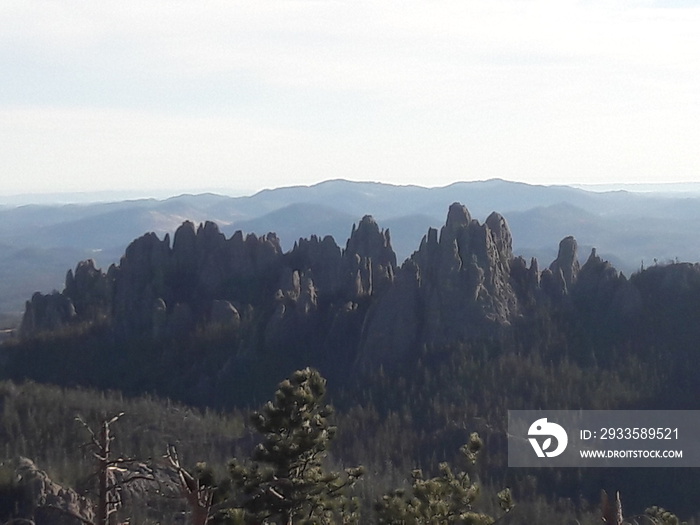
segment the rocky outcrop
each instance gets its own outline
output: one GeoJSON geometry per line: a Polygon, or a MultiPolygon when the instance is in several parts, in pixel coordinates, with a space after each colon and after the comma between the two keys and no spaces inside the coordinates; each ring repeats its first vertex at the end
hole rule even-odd
{"type": "Polygon", "coordinates": [[[236,366],[237,355],[250,360],[262,355],[347,363],[397,360],[420,348],[429,348],[502,335],[515,323],[551,309],[590,320],[592,327],[603,327],[612,322],[638,322],[647,302],[644,290],[654,287],[655,293],[678,292],[695,274],[695,269],[679,269],[629,280],[593,251],[584,266],[579,265],[576,239],[567,236],[560,242],[557,258],[542,272],[535,258],[528,262],[513,255],[511,234],[506,219],[495,211],[482,223],[472,218],[466,207],[456,202],[449,207],[445,224],[439,229],[430,228],[411,257],[398,268],[388,229],[383,231],[371,216],[365,216],[352,228],[344,250],[330,236],[299,239],[288,253],[283,253],[276,235],[244,235],[240,230],[227,239],[211,221],[198,225],[185,221],[171,238],[146,234],[130,244],[120,262],[103,273],[89,260],[68,272],[64,293],[36,294],[27,304],[21,332],[24,337],[82,322],[106,322],[116,340],[137,337],[185,341],[195,333],[232,338],[230,366],[236,366]]]}
{"type": "Polygon", "coordinates": [[[231,305],[255,302],[265,289],[266,282],[279,270],[282,252],[277,237],[273,234],[258,237],[252,234],[244,237],[240,231],[227,240],[214,223],[207,222],[197,228],[190,222],[185,222],[175,233],[171,250],[168,235],[161,242],[151,233],[133,242],[113,274],[114,297],[113,312],[117,333],[126,337],[151,330],[160,335],[181,336],[197,325],[208,321],[212,314],[212,305],[216,301],[229,301],[231,305]],[[154,318],[162,320],[164,308],[167,320],[165,332],[152,322],[154,318]]]}
{"type": "Polygon", "coordinates": [[[284,265],[289,268],[300,272],[312,279],[316,287],[329,296],[336,296],[341,292],[342,284],[340,278],[340,270],[342,258],[342,250],[331,236],[326,236],[322,239],[317,236],[313,235],[308,239],[299,239],[289,253],[285,255],[284,265]]]}
{"type": "Polygon", "coordinates": [[[95,516],[91,503],[85,498],[79,495],[72,489],[63,487],[52,481],[46,473],[38,468],[30,459],[20,457],[15,460],[11,466],[14,470],[14,478],[13,482],[20,496],[15,513],[17,518],[32,519],[36,525],[82,525],[87,521],[93,521],[95,516]]]}
{"type": "MultiPolygon", "coordinates": [[[[529,266],[513,257],[511,233],[504,217],[494,212],[481,225],[462,204],[450,205],[445,225],[439,230],[429,229],[416,252],[398,269],[388,230],[382,230],[370,215],[353,226],[343,251],[331,237],[300,239],[289,253],[283,255],[274,233],[259,237],[237,232],[228,240],[211,221],[197,226],[187,220],[175,233],[172,242],[148,233],[130,244],[120,262],[104,275],[90,262],[81,263],[67,277],[65,291],[52,297],[37,295],[27,310],[26,334],[35,333],[34,326],[58,327],[74,318],[91,321],[98,310],[108,318],[115,336],[124,339],[149,333],[154,338],[186,338],[200,326],[227,327],[241,342],[240,347],[253,351],[272,352],[295,349],[318,354],[328,347],[352,360],[354,355],[396,357],[419,345],[436,345],[483,336],[505,328],[541,296],[540,276],[535,260],[529,266]],[[242,311],[249,312],[243,324],[242,311]]],[[[575,240],[564,239],[559,256],[548,271],[565,291],[575,282],[578,271],[575,240]]]]}
{"type": "Polygon", "coordinates": [[[162,241],[154,233],[149,233],[132,242],[128,247],[118,266],[112,266],[107,273],[113,287],[113,301],[111,314],[116,334],[120,337],[125,338],[154,329],[152,325],[159,298],[167,307],[166,271],[170,262],[170,242],[168,234],[162,241]]]}
{"type": "Polygon", "coordinates": [[[162,240],[153,234],[146,234],[130,244],[118,265],[113,265],[106,274],[96,269],[92,261],[83,262],[67,274],[65,292],[51,296],[37,295],[27,309],[25,337],[77,321],[91,322],[105,317],[117,340],[149,334],[156,339],[169,338],[184,339],[200,327],[208,326],[233,330],[245,343],[244,348],[271,351],[285,345],[321,345],[321,341],[335,339],[351,325],[358,328],[352,344],[359,340],[359,329],[371,299],[391,285],[396,268],[396,257],[391,246],[389,231],[382,231],[372,217],[366,215],[352,230],[345,249],[341,250],[331,237],[300,239],[289,253],[283,255],[276,235],[268,234],[260,237],[237,232],[228,240],[211,221],[197,227],[187,220],[175,232],[171,248],[168,234],[162,240]],[[249,318],[256,326],[242,322],[242,311],[250,312],[249,318]],[[243,323],[249,329],[239,331],[243,323]]]}
{"type": "Polygon", "coordinates": [[[392,287],[369,310],[362,328],[361,344],[359,350],[359,360],[364,363],[373,362],[383,362],[388,363],[400,360],[408,353],[414,349],[422,337],[425,313],[425,304],[421,294],[421,284],[419,268],[410,260],[405,262],[400,271],[398,271],[392,287]]]}
{"type": "Polygon", "coordinates": [[[391,246],[389,230],[382,231],[374,219],[370,216],[364,216],[358,226],[353,225],[352,231],[342,256],[341,271],[345,287],[344,291],[347,296],[354,299],[372,295],[383,290],[391,283],[396,265],[396,256],[391,246]]]}
{"type": "Polygon", "coordinates": [[[388,358],[405,353],[418,345],[436,345],[470,339],[509,325],[519,311],[517,298],[510,281],[510,265],[513,258],[511,236],[505,219],[497,213],[492,214],[483,225],[472,219],[467,209],[459,203],[453,203],[450,207],[445,225],[441,228],[439,236],[436,230],[431,228],[423,239],[419,249],[402,267],[397,276],[395,285],[372,308],[363,336],[362,359],[373,359],[380,355],[388,358]]]}
{"type": "Polygon", "coordinates": [[[568,236],[560,242],[557,258],[551,264],[547,272],[543,274],[544,285],[549,293],[553,296],[558,297],[568,296],[577,279],[580,267],[577,250],[577,242],[572,236],[568,236]]]}
{"type": "Polygon", "coordinates": [[[481,224],[472,219],[464,206],[456,203],[450,207],[446,224],[441,230],[439,240],[425,243],[414,257],[420,272],[422,294],[428,311],[425,340],[437,343],[446,340],[464,339],[466,335],[479,328],[483,319],[502,325],[508,324],[517,311],[517,303],[509,281],[509,270],[512,253],[510,234],[504,220],[499,216],[489,218],[496,227],[493,231],[488,223],[481,224]]]}
{"type": "Polygon", "coordinates": [[[109,315],[111,304],[111,286],[107,275],[95,267],[95,263],[92,259],[78,263],[74,273],[71,269],[67,272],[63,294],[72,300],[78,317],[85,320],[96,321],[109,315]]]}
{"type": "Polygon", "coordinates": [[[531,259],[529,268],[526,261],[521,257],[515,257],[510,264],[510,281],[517,298],[520,310],[523,313],[531,312],[542,300],[541,275],[539,268],[538,261],[534,258],[531,259]]]}
{"type": "Polygon", "coordinates": [[[305,355],[321,355],[333,353],[336,360],[351,361],[356,352],[361,328],[369,305],[391,285],[396,269],[396,257],[391,245],[389,232],[380,229],[373,217],[365,216],[352,230],[344,250],[340,249],[332,237],[300,239],[284,258],[278,286],[273,298],[274,312],[266,323],[263,346],[266,352],[273,352],[281,348],[287,353],[296,351],[305,355]]]}
{"type": "Polygon", "coordinates": [[[318,317],[318,292],[311,278],[298,271],[285,268],[281,277],[280,286],[275,295],[275,309],[267,324],[265,331],[265,350],[274,351],[286,347],[296,347],[304,344],[313,347],[315,339],[319,337],[321,329],[318,317]]]}
{"type": "Polygon", "coordinates": [[[25,302],[25,310],[20,327],[20,337],[27,337],[58,330],[70,324],[76,320],[77,316],[74,305],[71,299],[67,296],[54,291],[53,293],[45,295],[38,292],[33,295],[30,301],[25,302]]]}

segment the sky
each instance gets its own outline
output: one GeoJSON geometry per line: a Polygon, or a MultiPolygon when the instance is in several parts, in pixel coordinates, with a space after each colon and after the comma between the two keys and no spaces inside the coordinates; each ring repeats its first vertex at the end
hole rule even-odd
{"type": "Polygon", "coordinates": [[[537,184],[700,182],[700,1],[602,0],[305,0],[185,1],[3,0],[0,4],[0,194],[127,190],[132,192],[215,191],[236,195],[279,186],[305,185],[336,178],[431,186],[496,177],[537,184]]]}

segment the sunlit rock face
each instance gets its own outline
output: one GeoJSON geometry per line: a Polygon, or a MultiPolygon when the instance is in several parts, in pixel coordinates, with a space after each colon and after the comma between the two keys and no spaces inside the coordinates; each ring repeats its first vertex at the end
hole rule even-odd
{"type": "Polygon", "coordinates": [[[439,232],[431,228],[424,237],[419,248],[398,272],[394,284],[372,309],[363,336],[362,359],[397,357],[417,345],[435,345],[470,339],[509,325],[512,319],[519,314],[518,300],[510,282],[510,266],[513,258],[511,234],[504,218],[496,213],[491,214],[483,225],[472,219],[467,209],[458,202],[450,206],[446,222],[439,232]]]}

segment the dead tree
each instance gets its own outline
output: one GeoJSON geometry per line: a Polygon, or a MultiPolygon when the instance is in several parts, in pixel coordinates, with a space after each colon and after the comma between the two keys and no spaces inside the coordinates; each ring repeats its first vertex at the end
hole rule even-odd
{"type": "Polygon", "coordinates": [[[112,458],[111,442],[115,439],[111,434],[110,426],[125,414],[122,412],[111,418],[101,421],[99,430],[96,434],[89,425],[78,416],[76,420],[80,422],[88,432],[90,436],[90,441],[84,444],[83,448],[90,449],[97,462],[95,474],[98,480],[96,517],[93,525],[111,525],[114,521],[114,515],[122,504],[121,493],[124,486],[137,480],[155,480],[152,470],[134,458],[122,457],[112,458]],[[138,464],[141,468],[141,472],[135,472],[130,468],[138,464]],[[145,468],[146,474],[142,474],[145,468]]]}
{"type": "Polygon", "coordinates": [[[604,489],[601,493],[601,509],[603,522],[607,525],[622,525],[623,521],[622,510],[619,491],[618,493],[617,491],[615,503],[611,502],[608,497],[607,493],[604,489]]]}
{"type": "MultiPolygon", "coordinates": [[[[658,508],[647,509],[643,515],[637,515],[625,518],[623,517],[621,501],[619,492],[616,493],[616,497],[614,502],[610,501],[605,490],[601,491],[601,504],[602,522],[607,525],[662,525],[667,522],[659,518],[648,514],[652,510],[658,508]]],[[[664,513],[664,509],[659,509],[664,513]]]]}
{"type": "Polygon", "coordinates": [[[203,485],[198,478],[189,473],[186,469],[181,466],[176,448],[172,445],[168,445],[165,457],[178,474],[180,492],[185,499],[192,512],[192,525],[206,525],[209,519],[212,506],[214,491],[213,487],[203,485]]]}

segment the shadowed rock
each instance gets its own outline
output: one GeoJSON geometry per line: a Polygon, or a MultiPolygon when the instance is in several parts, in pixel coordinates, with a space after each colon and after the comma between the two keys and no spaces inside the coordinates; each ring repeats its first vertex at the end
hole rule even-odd
{"type": "Polygon", "coordinates": [[[445,225],[441,228],[439,238],[435,229],[429,229],[418,250],[401,268],[392,287],[370,310],[363,335],[362,359],[390,359],[408,352],[420,345],[434,345],[467,340],[508,325],[518,312],[518,302],[510,281],[509,267],[512,256],[511,236],[505,218],[493,213],[483,225],[472,219],[467,209],[459,203],[453,203],[450,207],[445,225]]]}
{"type": "Polygon", "coordinates": [[[216,325],[227,328],[238,329],[240,326],[241,318],[237,309],[227,300],[214,300],[212,303],[210,317],[210,323],[216,325]]]}
{"type": "Polygon", "coordinates": [[[576,281],[580,267],[578,260],[577,247],[577,243],[573,236],[567,236],[560,243],[557,258],[552,263],[549,268],[552,274],[557,287],[560,288],[563,295],[567,295],[576,281]]]}
{"type": "Polygon", "coordinates": [[[66,277],[65,288],[63,294],[71,299],[75,307],[76,313],[82,320],[97,320],[108,315],[111,306],[112,292],[111,284],[106,274],[95,267],[94,259],[79,262],[74,272],[69,270],[66,277]]]}
{"type": "Polygon", "coordinates": [[[72,489],[63,487],[52,481],[46,473],[38,468],[31,460],[20,456],[13,463],[16,485],[23,495],[22,502],[18,504],[17,513],[26,518],[32,518],[37,525],[82,525],[87,521],[94,521],[95,515],[91,503],[85,498],[79,495],[72,489]]]}
{"type": "Polygon", "coordinates": [[[30,301],[26,302],[23,316],[20,328],[20,335],[23,337],[33,336],[46,332],[57,330],[73,322],[76,318],[76,313],[73,303],[69,297],[54,291],[52,294],[45,295],[38,292],[33,295],[30,301]]]}
{"type": "Polygon", "coordinates": [[[384,289],[393,279],[396,262],[396,256],[391,246],[389,230],[381,230],[375,220],[370,216],[365,216],[357,226],[353,225],[351,233],[342,256],[341,269],[342,278],[344,282],[344,292],[351,298],[355,299],[365,296],[370,296],[384,289]]]}
{"type": "Polygon", "coordinates": [[[21,332],[23,337],[58,329],[78,321],[92,322],[99,310],[117,339],[143,337],[185,339],[197,331],[213,325],[232,329],[209,332],[234,339],[229,366],[235,366],[237,356],[282,355],[290,359],[328,359],[336,363],[396,361],[423,347],[439,347],[476,339],[499,337],[516,321],[546,309],[566,306],[566,312],[595,320],[594,326],[639,318],[648,307],[647,288],[670,302],[688,290],[695,290],[698,268],[676,265],[669,269],[651,269],[641,276],[628,280],[593,251],[584,266],[579,268],[576,239],[568,236],[561,241],[557,259],[541,273],[535,258],[528,262],[513,255],[511,233],[505,217],[493,211],[483,224],[473,218],[465,206],[453,202],[441,229],[429,228],[417,251],[398,269],[388,230],[383,230],[371,216],[364,216],[352,229],[343,251],[330,236],[300,239],[289,253],[283,254],[276,234],[244,235],[240,230],[227,239],[211,221],[197,226],[187,221],[175,232],[172,249],[168,234],[161,240],[154,234],[147,234],[130,243],[122,260],[105,274],[87,260],[68,273],[64,293],[36,294],[27,304],[21,332]]]}

